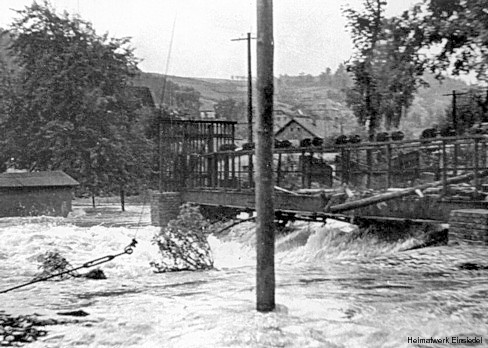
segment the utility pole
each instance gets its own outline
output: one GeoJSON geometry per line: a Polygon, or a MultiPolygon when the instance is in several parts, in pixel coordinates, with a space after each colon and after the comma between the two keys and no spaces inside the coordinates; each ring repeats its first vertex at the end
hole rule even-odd
{"type": "Polygon", "coordinates": [[[249,31],[246,38],[233,39],[230,41],[240,41],[247,40],[248,60],[248,99],[247,103],[248,127],[248,143],[253,143],[253,113],[252,90],[252,80],[251,57],[251,40],[256,38],[251,37],[251,33],[249,31]]]}
{"type": "Polygon", "coordinates": [[[274,208],[273,153],[273,98],[274,94],[273,67],[274,44],[273,37],[273,10],[272,0],[257,0],[257,30],[258,34],[257,47],[257,80],[258,102],[257,143],[256,150],[257,164],[256,191],[255,195],[257,219],[257,258],[256,281],[257,311],[268,312],[275,309],[275,280],[274,257],[275,252],[274,245],[275,241],[274,208]]]}

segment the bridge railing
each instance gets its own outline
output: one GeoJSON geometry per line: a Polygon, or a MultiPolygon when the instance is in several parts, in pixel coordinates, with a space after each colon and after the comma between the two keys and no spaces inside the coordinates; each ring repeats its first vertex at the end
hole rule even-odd
{"type": "MultiPolygon", "coordinates": [[[[487,168],[487,160],[488,138],[481,136],[470,136],[468,137],[451,137],[416,140],[382,142],[299,148],[274,149],[274,165],[276,185],[288,190],[311,188],[325,188],[345,184],[362,188],[383,189],[393,187],[407,187],[422,182],[442,180],[469,172],[475,172],[474,188],[480,191],[482,183],[476,174],[487,168]]],[[[189,170],[186,176],[186,187],[203,189],[207,188],[241,190],[253,188],[255,172],[250,164],[255,160],[254,151],[244,151],[225,151],[203,154],[189,154],[187,167],[189,170]]],[[[449,186],[445,183],[442,188],[447,192],[449,186]]]]}

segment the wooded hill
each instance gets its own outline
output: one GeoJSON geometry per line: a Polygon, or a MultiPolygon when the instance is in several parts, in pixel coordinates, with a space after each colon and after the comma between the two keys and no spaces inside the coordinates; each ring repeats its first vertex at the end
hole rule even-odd
{"type": "MultiPolygon", "coordinates": [[[[339,82],[325,79],[321,76],[302,75],[298,76],[289,76],[285,75],[275,79],[276,95],[275,102],[291,110],[299,111],[320,118],[325,107],[338,108],[346,111],[343,116],[347,118],[353,117],[347,110],[344,100],[344,94],[341,89],[350,85],[351,81],[347,80],[339,82]]],[[[441,83],[428,73],[424,78],[430,86],[420,88],[412,105],[407,112],[407,117],[403,120],[402,125],[409,128],[413,125],[419,129],[429,127],[445,118],[452,99],[448,95],[454,90],[467,90],[470,86],[462,80],[446,77],[441,83]]],[[[230,98],[238,102],[247,102],[247,82],[241,80],[179,77],[170,75],[167,79],[181,86],[194,89],[200,94],[201,110],[213,110],[216,103],[230,98]]],[[[164,75],[155,73],[148,73],[142,72],[135,81],[136,85],[149,87],[157,104],[160,102],[164,79],[164,75]]],[[[256,91],[254,90],[254,102],[256,102],[256,91]]],[[[332,78],[338,72],[331,74],[332,78]]]]}

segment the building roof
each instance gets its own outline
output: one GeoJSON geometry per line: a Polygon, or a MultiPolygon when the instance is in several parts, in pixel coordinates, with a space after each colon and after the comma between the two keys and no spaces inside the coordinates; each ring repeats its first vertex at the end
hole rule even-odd
{"type": "Polygon", "coordinates": [[[23,172],[1,173],[0,176],[0,188],[10,188],[33,187],[71,187],[79,185],[79,183],[67,174],[61,171],[44,171],[40,172],[23,172]]]}
{"type": "Polygon", "coordinates": [[[294,123],[299,125],[300,126],[312,136],[315,137],[321,137],[319,130],[316,123],[311,119],[307,117],[295,117],[291,119],[285,124],[275,132],[275,136],[280,134],[281,133],[292,124],[294,123]]]}

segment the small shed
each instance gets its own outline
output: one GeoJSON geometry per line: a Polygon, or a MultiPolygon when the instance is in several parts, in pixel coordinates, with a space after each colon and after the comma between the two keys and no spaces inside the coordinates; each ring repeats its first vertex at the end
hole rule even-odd
{"type": "Polygon", "coordinates": [[[0,174],[0,217],[25,216],[37,216],[41,215],[66,217],[71,210],[71,206],[73,193],[73,188],[79,184],[77,181],[62,171],[42,171],[40,172],[8,172],[0,174]]]}

